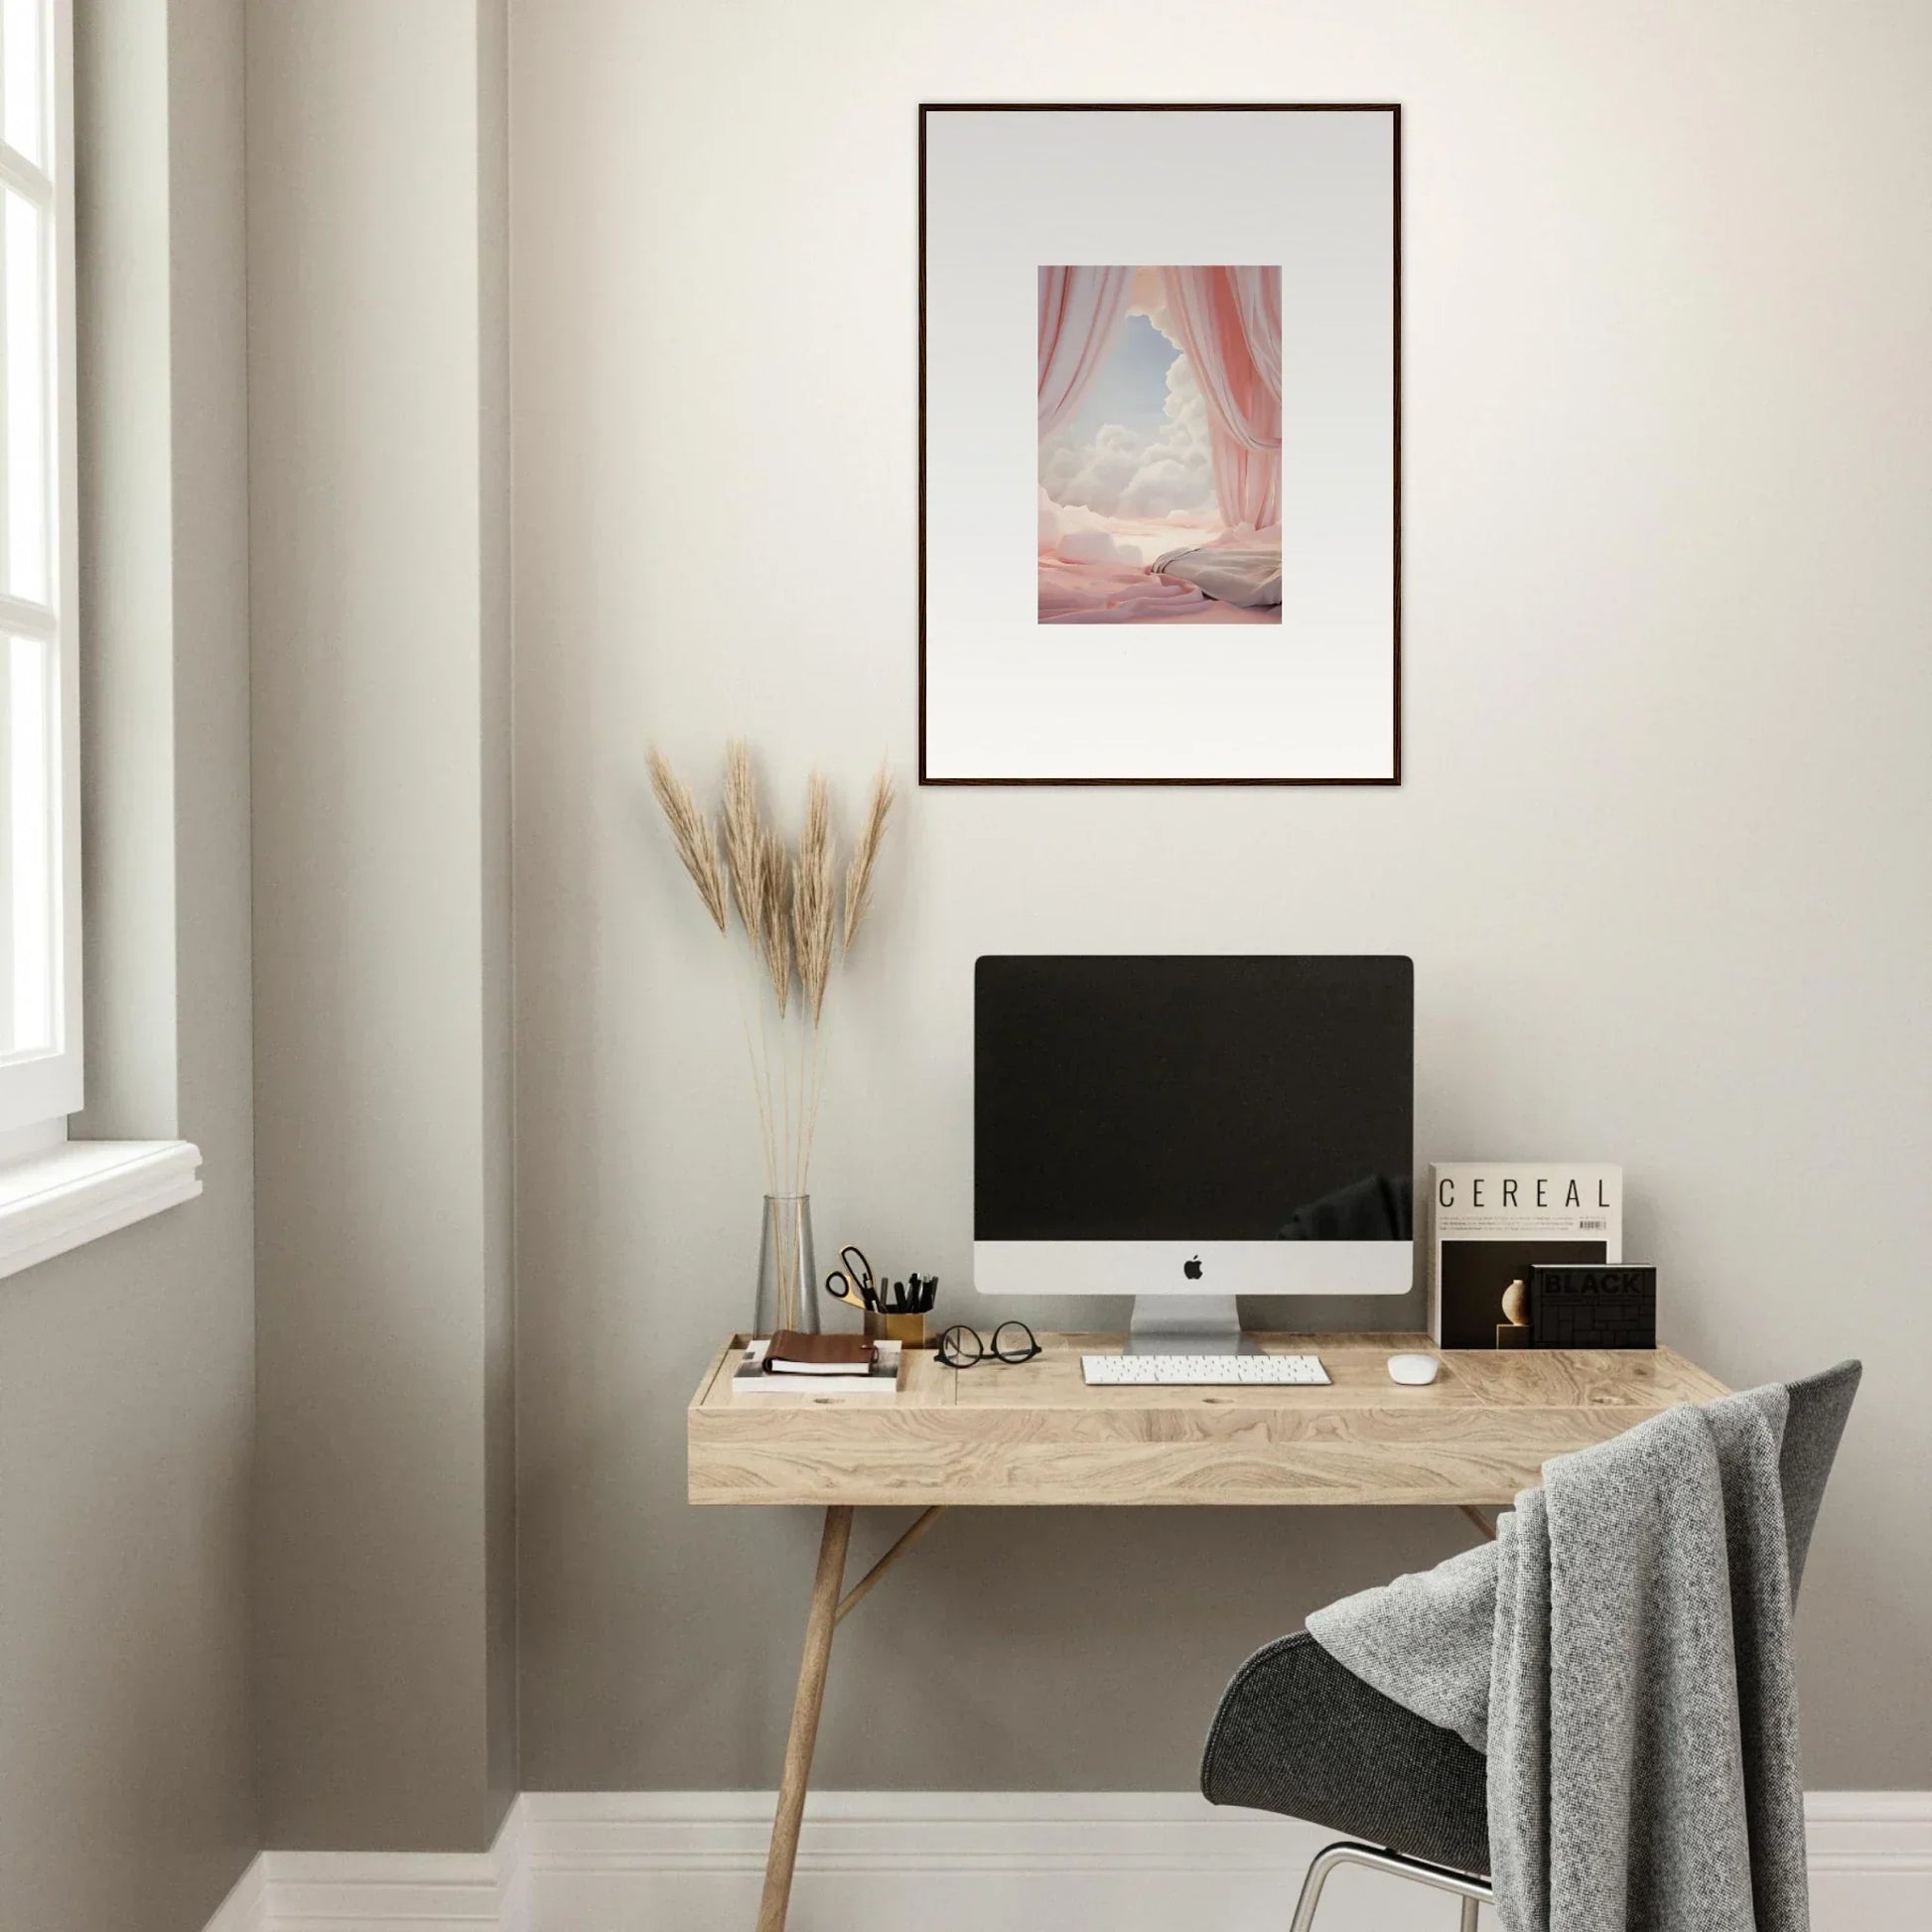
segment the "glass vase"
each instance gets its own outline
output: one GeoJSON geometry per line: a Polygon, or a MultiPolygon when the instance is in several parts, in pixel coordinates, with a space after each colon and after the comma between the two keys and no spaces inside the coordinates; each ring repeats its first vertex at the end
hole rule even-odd
{"type": "Polygon", "coordinates": [[[753,1334],[764,1338],[783,1328],[816,1334],[820,1330],[819,1286],[816,1275],[809,1194],[765,1196],[753,1334]]]}

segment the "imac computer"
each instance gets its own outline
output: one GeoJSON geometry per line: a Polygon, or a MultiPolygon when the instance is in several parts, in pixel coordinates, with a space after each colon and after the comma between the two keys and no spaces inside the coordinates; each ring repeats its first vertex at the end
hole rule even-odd
{"type": "Polygon", "coordinates": [[[974,1260],[975,1287],[984,1294],[1134,1296],[1130,1349],[1214,1353],[1240,1348],[1236,1295],[1404,1294],[1413,1279],[1413,965],[1395,956],[984,956],[976,963],[974,1260]]]}

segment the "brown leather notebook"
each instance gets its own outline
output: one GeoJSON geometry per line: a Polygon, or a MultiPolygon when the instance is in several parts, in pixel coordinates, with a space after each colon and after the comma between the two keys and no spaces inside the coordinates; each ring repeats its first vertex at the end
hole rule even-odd
{"type": "Polygon", "coordinates": [[[815,1374],[847,1374],[868,1370],[876,1360],[876,1346],[867,1336],[854,1334],[809,1334],[784,1328],[772,1336],[763,1362],[766,1373],[810,1375],[815,1374]]]}

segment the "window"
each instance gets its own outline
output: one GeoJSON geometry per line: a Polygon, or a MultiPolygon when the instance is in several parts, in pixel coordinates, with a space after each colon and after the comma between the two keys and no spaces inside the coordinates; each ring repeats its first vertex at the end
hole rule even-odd
{"type": "Polygon", "coordinates": [[[0,1136],[58,1139],[81,1101],[80,978],[75,603],[70,26],[68,0],[0,0],[0,1136]]]}
{"type": "Polygon", "coordinates": [[[181,1140],[69,1140],[69,1117],[82,1105],[76,600],[74,284],[70,0],[0,0],[0,1277],[6,1277],[193,1198],[202,1191],[199,1149],[181,1140]]]}

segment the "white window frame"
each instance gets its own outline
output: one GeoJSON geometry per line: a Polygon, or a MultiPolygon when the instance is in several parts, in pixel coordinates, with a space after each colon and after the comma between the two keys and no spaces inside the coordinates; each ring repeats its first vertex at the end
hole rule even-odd
{"type": "Polygon", "coordinates": [[[0,139],[0,184],[41,207],[51,324],[48,336],[54,366],[51,424],[52,493],[49,539],[51,610],[0,592],[0,634],[38,637],[53,642],[59,706],[55,753],[60,772],[50,802],[55,894],[50,915],[60,943],[52,1049],[0,1062],[0,1159],[65,1141],[68,1115],[80,1110],[84,1097],[77,629],[78,582],[75,362],[72,40],[70,0],[43,0],[42,19],[48,54],[42,116],[44,151],[52,158],[50,173],[0,139]]]}
{"type": "MultiPolygon", "coordinates": [[[[52,1048],[0,1060],[0,1276],[11,1275],[201,1194],[200,1151],[187,1141],[69,1140],[69,1117],[83,1105],[81,814],[79,801],[77,454],[72,0],[39,0],[46,54],[41,145],[51,165],[45,170],[6,143],[0,118],[0,183],[42,207],[47,314],[42,319],[53,366],[47,421],[53,475],[48,535],[49,609],[0,593],[0,638],[19,634],[49,640],[59,694],[58,729],[49,733],[60,775],[48,803],[54,866],[48,913],[61,950],[52,991],[52,1048]]],[[[0,997],[13,998],[12,901],[6,897],[0,946],[7,948],[0,997]]],[[[0,410],[0,482],[4,481],[4,412],[0,410]]],[[[0,252],[0,298],[4,298],[4,254],[0,252]]],[[[8,835],[6,811],[0,811],[0,838],[8,835]]],[[[0,730],[7,725],[5,701],[0,701],[0,730]]]]}

